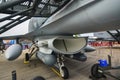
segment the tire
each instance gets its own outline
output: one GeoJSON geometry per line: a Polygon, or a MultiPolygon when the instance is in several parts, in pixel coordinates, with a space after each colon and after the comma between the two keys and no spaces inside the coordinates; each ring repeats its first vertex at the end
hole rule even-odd
{"type": "Polygon", "coordinates": [[[66,67],[62,67],[62,69],[64,76],[62,76],[62,78],[67,79],[69,78],[69,73],[67,68],[66,67]]]}
{"type": "Polygon", "coordinates": [[[94,64],[91,69],[91,75],[96,78],[102,78],[104,75],[102,73],[98,72],[98,70],[99,64],[94,64]]]}

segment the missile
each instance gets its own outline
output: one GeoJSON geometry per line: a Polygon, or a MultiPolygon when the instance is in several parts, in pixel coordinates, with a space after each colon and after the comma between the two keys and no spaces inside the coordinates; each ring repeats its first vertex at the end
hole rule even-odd
{"type": "Polygon", "coordinates": [[[88,45],[83,49],[85,53],[86,52],[92,52],[96,50],[95,48],[89,45],[88,45]]]}
{"type": "MultiPolygon", "coordinates": [[[[65,55],[66,57],[74,59],[80,61],[86,61],[87,60],[87,56],[83,53],[82,52],[78,52],[78,53],[70,55],[65,55]]],[[[91,52],[97,50],[95,48],[89,45],[88,45],[82,49],[84,50],[82,51],[87,52],[91,52]]]]}
{"type": "Polygon", "coordinates": [[[14,44],[7,48],[6,52],[5,50],[5,55],[6,59],[12,61],[10,60],[14,60],[20,56],[22,52],[22,46],[19,44],[14,44]]]}
{"type": "Polygon", "coordinates": [[[78,54],[73,54],[73,59],[80,61],[86,61],[87,60],[87,56],[85,54],[81,53],[76,53],[78,54]]]}
{"type": "Polygon", "coordinates": [[[83,53],[80,52],[75,54],[70,55],[66,55],[64,56],[78,61],[82,61],[83,62],[87,60],[87,56],[83,53]]]}
{"type": "Polygon", "coordinates": [[[56,59],[55,55],[42,53],[43,52],[37,52],[36,55],[38,59],[39,59],[45,64],[49,66],[50,66],[54,65],[57,61],[57,57],[56,59]]]}

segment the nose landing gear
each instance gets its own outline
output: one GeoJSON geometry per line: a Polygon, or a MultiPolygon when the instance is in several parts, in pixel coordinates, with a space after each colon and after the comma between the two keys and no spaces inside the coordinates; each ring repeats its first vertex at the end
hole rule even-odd
{"type": "Polygon", "coordinates": [[[64,66],[62,68],[61,66],[60,73],[62,77],[62,78],[67,79],[68,79],[69,75],[68,69],[64,66]]]}
{"type": "Polygon", "coordinates": [[[68,79],[69,77],[69,72],[67,68],[65,66],[63,62],[64,62],[64,58],[63,57],[65,56],[61,55],[58,55],[57,58],[57,64],[54,66],[56,67],[51,69],[56,73],[56,74],[64,79],[68,79]],[[56,70],[56,68],[57,68],[57,69],[56,70]]]}

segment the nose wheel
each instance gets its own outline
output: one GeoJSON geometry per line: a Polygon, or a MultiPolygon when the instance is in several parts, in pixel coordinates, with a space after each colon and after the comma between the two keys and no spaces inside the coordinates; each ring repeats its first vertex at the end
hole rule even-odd
{"type": "Polygon", "coordinates": [[[68,79],[69,77],[69,72],[67,68],[65,66],[63,62],[64,62],[64,61],[63,57],[65,56],[59,55],[57,57],[57,65],[55,65],[57,69],[53,68],[55,69],[53,70],[56,74],[64,79],[68,79]]]}
{"type": "Polygon", "coordinates": [[[64,66],[65,67],[61,67],[60,72],[60,73],[62,77],[62,78],[67,79],[69,78],[69,74],[68,69],[64,66]]]}

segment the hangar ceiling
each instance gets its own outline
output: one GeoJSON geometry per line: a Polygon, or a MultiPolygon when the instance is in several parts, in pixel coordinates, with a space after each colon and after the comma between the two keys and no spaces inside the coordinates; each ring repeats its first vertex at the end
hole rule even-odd
{"type": "MultiPolygon", "coordinates": [[[[34,10],[35,12],[36,13],[32,16],[46,17],[49,17],[50,16],[60,9],[70,1],[71,0],[0,0],[0,13],[13,14],[17,12],[19,12],[25,10],[29,10],[27,11],[34,10]]],[[[28,13],[22,13],[22,15],[28,15],[28,13]]]]}

